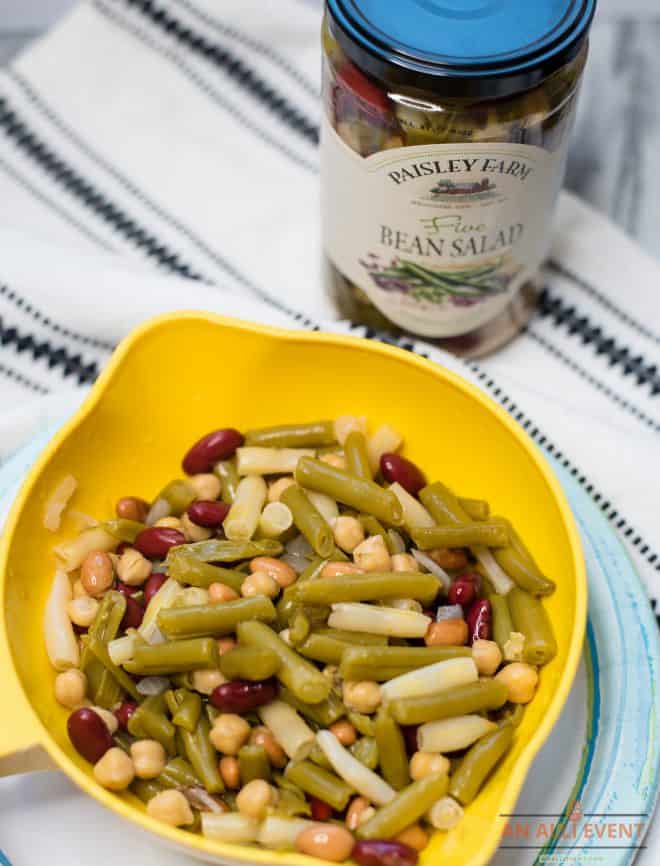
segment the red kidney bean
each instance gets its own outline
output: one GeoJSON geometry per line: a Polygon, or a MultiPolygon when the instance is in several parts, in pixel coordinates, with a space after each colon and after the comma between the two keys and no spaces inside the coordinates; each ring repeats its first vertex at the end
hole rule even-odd
{"type": "Polygon", "coordinates": [[[120,630],[125,630],[129,628],[137,629],[141,625],[145,610],[141,603],[130,596],[126,596],[126,609],[120,625],[120,630]]]}
{"type": "Polygon", "coordinates": [[[133,546],[144,556],[151,559],[161,559],[165,557],[171,547],[185,544],[185,536],[179,530],[167,527],[159,527],[153,526],[145,529],[140,532],[136,538],[133,546]]]}
{"type": "Polygon", "coordinates": [[[491,639],[491,633],[492,611],[490,601],[486,599],[480,599],[472,604],[467,612],[466,619],[468,626],[468,643],[472,644],[476,639],[491,639]]]}
{"type": "Polygon", "coordinates": [[[67,729],[70,740],[79,754],[91,763],[95,764],[114,744],[112,737],[103,719],[90,708],[81,708],[74,711],[68,718],[67,729]]]}
{"type": "Polygon", "coordinates": [[[120,705],[114,712],[115,716],[117,719],[119,727],[123,730],[128,731],[128,722],[138,707],[138,704],[132,701],[123,701],[120,705]]]}
{"type": "Polygon", "coordinates": [[[243,680],[235,680],[216,687],[210,696],[210,701],[215,708],[227,713],[247,713],[275,699],[277,692],[276,680],[270,679],[262,681],[251,682],[243,680]]]}
{"type": "Polygon", "coordinates": [[[351,854],[351,859],[362,866],[416,866],[418,859],[418,852],[411,847],[400,842],[389,840],[361,840],[356,843],[351,854]]]}
{"type": "Polygon", "coordinates": [[[199,526],[209,528],[217,528],[222,524],[229,511],[230,506],[224,502],[199,500],[192,503],[187,510],[187,514],[192,522],[199,526]]]}
{"type": "Polygon", "coordinates": [[[477,589],[474,581],[469,579],[467,576],[461,575],[453,582],[449,588],[447,597],[449,605],[455,605],[468,606],[476,599],[477,589]]]}
{"type": "Polygon", "coordinates": [[[153,573],[148,579],[144,585],[143,595],[145,604],[146,607],[153,597],[167,580],[167,575],[159,573],[153,573]]]}
{"type": "Polygon", "coordinates": [[[402,726],[402,731],[404,738],[407,753],[411,757],[418,749],[418,743],[417,734],[419,726],[417,725],[408,725],[406,726],[402,726]]]}
{"type": "Polygon", "coordinates": [[[316,797],[310,795],[309,799],[312,819],[317,821],[324,822],[328,821],[331,817],[333,813],[332,807],[324,801],[316,797]]]}
{"type": "Polygon", "coordinates": [[[405,458],[393,453],[386,453],[381,456],[380,463],[380,468],[385,480],[391,483],[397,482],[409,493],[414,496],[425,486],[427,482],[425,477],[421,470],[413,463],[405,458]]]}
{"type": "Polygon", "coordinates": [[[182,464],[184,470],[189,476],[210,471],[216,462],[230,458],[238,447],[243,446],[244,438],[240,432],[232,428],[225,428],[208,433],[193,445],[184,457],[182,464]]]}
{"type": "Polygon", "coordinates": [[[142,586],[134,586],[128,585],[117,579],[116,584],[116,590],[123,595],[127,597],[133,596],[142,591],[142,586]]]}

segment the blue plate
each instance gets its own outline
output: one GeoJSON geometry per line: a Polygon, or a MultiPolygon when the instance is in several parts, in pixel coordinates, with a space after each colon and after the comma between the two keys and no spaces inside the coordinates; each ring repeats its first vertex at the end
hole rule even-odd
{"type": "MultiPolygon", "coordinates": [[[[570,698],[552,734],[535,761],[492,866],[529,866],[533,864],[600,864],[604,866],[629,866],[641,846],[654,806],[658,787],[660,703],[657,690],[660,650],[657,625],[638,574],[605,518],[567,471],[550,460],[576,515],[583,542],[589,580],[589,614],[583,659],[570,698]]],[[[77,862],[93,862],[98,854],[98,838],[121,831],[122,845],[104,847],[104,866],[123,866],[127,862],[140,862],[143,866],[193,864],[191,859],[148,844],[144,836],[77,791],[60,776],[39,774],[18,779],[0,780],[0,794],[22,804],[2,827],[2,846],[9,857],[26,864],[70,863],[71,830],[84,824],[86,832],[76,839],[77,862]]],[[[28,470],[59,425],[49,426],[0,467],[0,519],[5,516],[28,470]]]]}

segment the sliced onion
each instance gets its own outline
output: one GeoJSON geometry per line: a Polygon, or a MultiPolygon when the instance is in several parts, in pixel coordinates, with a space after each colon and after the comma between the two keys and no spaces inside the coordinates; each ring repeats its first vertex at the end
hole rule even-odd
{"type": "Polygon", "coordinates": [[[44,509],[43,526],[50,531],[55,532],[60,528],[62,514],[77,487],[77,480],[71,475],[67,475],[57,486],[47,501],[44,509]]]}
{"type": "Polygon", "coordinates": [[[314,552],[312,546],[302,534],[298,534],[297,536],[287,543],[285,547],[286,553],[302,557],[312,558],[314,552]]]}
{"type": "Polygon", "coordinates": [[[439,622],[450,619],[464,619],[464,613],[461,605],[449,605],[438,607],[436,615],[436,621],[439,622]]]}
{"type": "Polygon", "coordinates": [[[513,588],[515,584],[507,574],[501,568],[488,548],[481,546],[475,546],[470,549],[486,571],[488,577],[492,583],[495,590],[498,594],[505,595],[513,588]]]}
{"type": "Polygon", "coordinates": [[[170,516],[171,512],[171,507],[168,501],[163,498],[157,498],[153,503],[147,515],[145,522],[147,526],[151,526],[161,519],[170,516]]]}
{"type": "Polygon", "coordinates": [[[447,592],[451,585],[452,581],[449,575],[428,555],[417,549],[412,549],[411,552],[416,561],[439,579],[443,586],[444,591],[447,592]]]}
{"type": "Polygon", "coordinates": [[[280,557],[280,561],[287,563],[292,567],[297,574],[301,574],[309,565],[309,560],[301,556],[287,553],[280,557]]]}
{"type": "Polygon", "coordinates": [[[68,575],[64,572],[59,570],[55,573],[50,593],[46,605],[44,615],[44,633],[46,649],[50,661],[55,670],[62,671],[74,667],[78,667],[79,661],[79,645],[70,619],[67,612],[67,606],[72,597],[72,590],[68,575]]]}
{"type": "Polygon", "coordinates": [[[168,690],[170,683],[169,679],[163,676],[148,676],[143,678],[137,683],[136,688],[139,693],[146,696],[153,696],[161,694],[168,690]]]}
{"type": "Polygon", "coordinates": [[[100,521],[91,515],[78,510],[69,510],[68,514],[70,519],[72,519],[76,525],[77,530],[80,532],[100,525],[100,521]]]}

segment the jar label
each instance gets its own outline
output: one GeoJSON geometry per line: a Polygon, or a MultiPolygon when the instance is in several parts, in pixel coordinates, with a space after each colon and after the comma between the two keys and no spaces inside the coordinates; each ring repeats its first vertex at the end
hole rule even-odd
{"type": "Polygon", "coordinates": [[[552,153],[532,145],[501,143],[436,144],[393,148],[363,158],[346,144],[324,116],[321,151],[323,244],[331,262],[393,323],[418,335],[438,337],[456,336],[474,330],[503,311],[521,286],[535,275],[549,247],[552,214],[563,176],[565,146],[552,153]]]}

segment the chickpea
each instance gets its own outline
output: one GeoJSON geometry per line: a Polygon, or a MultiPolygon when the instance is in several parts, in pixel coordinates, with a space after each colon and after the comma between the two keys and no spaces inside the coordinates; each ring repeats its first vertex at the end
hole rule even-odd
{"type": "Polygon", "coordinates": [[[89,597],[80,579],[79,578],[74,581],[72,589],[73,600],[80,598],[89,597]]]}
{"type": "Polygon", "coordinates": [[[130,586],[139,586],[146,582],[151,574],[152,568],[151,562],[136,549],[132,548],[128,548],[120,555],[117,565],[117,573],[122,582],[130,586]]]}
{"type": "Polygon", "coordinates": [[[466,622],[461,619],[447,619],[439,622],[434,622],[429,625],[424,639],[427,646],[438,646],[442,645],[461,646],[467,642],[468,634],[468,627],[466,622]]]}
{"type": "Polygon", "coordinates": [[[136,777],[143,779],[152,779],[157,777],[164,769],[167,761],[165,750],[161,743],[155,740],[145,739],[134,742],[130,748],[130,752],[133,763],[136,777]]]}
{"type": "Polygon", "coordinates": [[[346,706],[356,712],[367,714],[373,713],[381,703],[381,689],[377,682],[373,681],[351,681],[345,680],[343,686],[343,699],[346,706]]]}
{"type": "Polygon", "coordinates": [[[214,530],[200,526],[199,526],[192,521],[187,513],[184,513],[181,518],[181,531],[183,532],[187,542],[194,542],[206,540],[212,537],[214,530]]]}
{"type": "Polygon", "coordinates": [[[355,548],[353,552],[354,561],[357,566],[368,572],[387,572],[391,570],[391,558],[382,536],[378,535],[374,535],[369,537],[355,548]]]}
{"type": "Polygon", "coordinates": [[[363,573],[363,569],[350,562],[328,562],[321,571],[320,576],[323,578],[330,578],[347,574],[352,574],[363,573]]]}
{"type": "Polygon", "coordinates": [[[72,709],[78,706],[84,701],[87,687],[87,679],[85,674],[80,669],[73,668],[58,674],[55,679],[54,690],[56,700],[63,706],[72,709]]]}
{"type": "Polygon", "coordinates": [[[210,585],[208,589],[208,600],[210,604],[222,604],[239,599],[239,595],[235,590],[228,586],[219,582],[215,582],[210,585]]]}
{"type": "Polygon", "coordinates": [[[121,498],[117,501],[115,508],[116,514],[118,518],[144,523],[146,519],[149,509],[148,503],[137,497],[130,496],[121,498]]]}
{"type": "Polygon", "coordinates": [[[227,788],[236,789],[240,787],[240,769],[238,759],[231,756],[225,756],[220,759],[218,768],[221,776],[227,788]]]}
{"type": "Polygon", "coordinates": [[[94,766],[93,773],[96,781],[106,789],[116,791],[125,790],[131,783],[135,776],[132,760],[123,750],[117,747],[111,747],[94,766]]]}
{"type": "Polygon", "coordinates": [[[354,831],[363,823],[362,816],[371,808],[370,803],[365,797],[357,796],[350,803],[346,813],[345,824],[350,831],[354,831]]]}
{"type": "Polygon", "coordinates": [[[362,525],[357,518],[349,516],[338,516],[333,523],[333,533],[336,544],[343,550],[350,553],[354,551],[356,547],[364,541],[365,535],[362,525]]]}
{"type": "Polygon", "coordinates": [[[203,694],[210,695],[217,686],[224,684],[227,680],[219,670],[210,669],[194,670],[191,675],[192,688],[197,691],[203,694]]]}
{"type": "Polygon", "coordinates": [[[114,713],[102,707],[94,705],[90,707],[103,721],[111,735],[115,733],[118,729],[118,720],[114,713]]]}
{"type": "Polygon", "coordinates": [[[437,548],[428,551],[429,556],[442,568],[451,570],[462,569],[468,566],[468,559],[464,550],[460,549],[437,548]]]}
{"type": "Polygon", "coordinates": [[[217,750],[227,755],[236,755],[241,747],[246,743],[250,734],[250,724],[239,715],[225,713],[218,716],[210,732],[210,740],[217,750]]]}
{"type": "Polygon", "coordinates": [[[217,639],[217,644],[219,655],[222,655],[236,648],[238,644],[235,638],[229,637],[217,639]]]}
{"type": "Polygon", "coordinates": [[[497,670],[502,661],[502,654],[498,645],[495,641],[482,639],[476,639],[472,645],[472,655],[479,674],[487,676],[492,676],[497,670]]]}
{"type": "Polygon", "coordinates": [[[154,523],[154,526],[159,527],[175,529],[182,532],[182,524],[180,518],[173,516],[168,516],[160,519],[154,523]]]}
{"type": "Polygon", "coordinates": [[[293,584],[297,579],[297,575],[294,569],[287,563],[271,557],[262,556],[252,559],[250,563],[250,571],[253,573],[264,573],[271,577],[277,582],[280,587],[285,588],[293,584]]]}
{"type": "Polygon", "coordinates": [[[188,478],[187,483],[194,490],[196,500],[209,501],[216,500],[220,495],[222,487],[220,479],[212,473],[201,473],[188,478]]]}
{"type": "Polygon", "coordinates": [[[329,730],[334,734],[343,746],[351,746],[356,742],[357,734],[355,727],[351,723],[346,720],[339,720],[329,726],[329,730]]]}
{"type": "Polygon", "coordinates": [[[341,826],[330,824],[315,824],[300,832],[295,841],[296,849],[305,854],[324,860],[334,862],[341,862],[349,858],[354,845],[354,837],[348,830],[341,826]]]}
{"type": "Polygon", "coordinates": [[[292,476],[284,476],[273,482],[269,487],[267,496],[268,502],[278,502],[283,492],[296,482],[292,476]]]}
{"type": "Polygon", "coordinates": [[[270,598],[274,598],[280,592],[280,587],[276,580],[264,572],[254,572],[245,579],[241,586],[241,592],[242,596],[247,598],[259,595],[264,595],[270,598]]]}
{"type": "Polygon", "coordinates": [[[422,851],[427,846],[429,839],[428,833],[417,823],[411,825],[403,830],[395,837],[395,841],[405,844],[417,851],[422,851]]]}
{"type": "Polygon", "coordinates": [[[113,580],[113,566],[112,561],[106,552],[98,551],[88,553],[83,561],[80,572],[80,578],[82,586],[87,594],[94,597],[99,596],[106,592],[111,587],[113,580]]]}
{"type": "Polygon", "coordinates": [[[67,612],[71,622],[80,627],[88,628],[95,619],[99,604],[96,599],[86,595],[74,598],[67,604],[67,612]]]}
{"type": "Polygon", "coordinates": [[[242,788],[236,797],[236,807],[241,814],[260,820],[264,817],[268,806],[274,803],[276,798],[275,792],[272,786],[262,779],[253,779],[242,788]]]}
{"type": "Polygon", "coordinates": [[[274,767],[281,768],[285,766],[287,762],[287,758],[286,754],[270,730],[263,726],[258,726],[253,729],[249,741],[251,745],[257,745],[262,747],[265,751],[270,762],[274,767]]]}
{"type": "Polygon", "coordinates": [[[333,453],[328,453],[323,455],[319,458],[321,462],[325,463],[336,468],[342,469],[346,469],[346,463],[345,458],[341,455],[333,453]]]}
{"type": "Polygon", "coordinates": [[[429,775],[439,773],[449,773],[450,763],[448,759],[443,755],[429,752],[417,751],[411,757],[409,764],[411,778],[415,781],[422,779],[429,775]]]}
{"type": "Polygon", "coordinates": [[[194,822],[194,816],[187,799],[181,792],[174,789],[167,789],[157,794],[148,801],[146,809],[148,815],[157,820],[174,827],[191,824],[194,822]]]}
{"type": "Polygon", "coordinates": [[[520,704],[525,704],[530,702],[534,696],[539,677],[536,668],[524,662],[514,662],[505,666],[494,678],[505,685],[508,691],[508,700],[513,703],[520,704]]]}
{"type": "Polygon", "coordinates": [[[391,564],[393,572],[419,572],[419,564],[411,554],[406,553],[392,554],[391,560],[391,564]]]}

